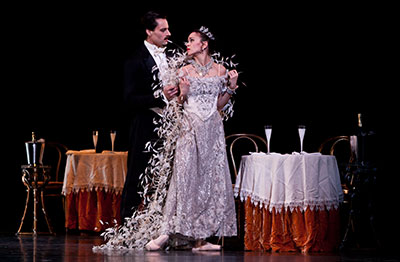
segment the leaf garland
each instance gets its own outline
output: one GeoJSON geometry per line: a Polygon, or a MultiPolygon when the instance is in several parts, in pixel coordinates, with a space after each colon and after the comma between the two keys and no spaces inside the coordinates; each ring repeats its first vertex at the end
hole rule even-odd
{"type": "MultiPolygon", "coordinates": [[[[152,153],[147,167],[140,177],[140,184],[142,189],[139,193],[143,200],[143,204],[142,208],[135,210],[132,216],[124,219],[123,225],[117,225],[107,228],[101,235],[105,241],[103,245],[93,247],[93,252],[107,252],[111,250],[143,250],[146,244],[151,240],[157,238],[163,222],[163,216],[162,211],[167,194],[170,179],[172,172],[177,138],[184,132],[189,132],[190,128],[184,117],[185,113],[181,104],[175,99],[168,102],[162,94],[162,87],[165,85],[178,85],[180,76],[180,68],[188,63],[188,58],[186,54],[173,49],[173,55],[167,58],[167,63],[163,64],[160,69],[158,75],[155,75],[155,83],[153,87],[155,97],[161,97],[165,100],[166,105],[160,114],[160,118],[152,120],[156,126],[155,131],[160,139],[154,142],[146,142],[145,151],[152,153]]],[[[212,55],[214,61],[225,66],[228,70],[236,67],[238,64],[232,61],[233,56],[229,58],[222,58],[219,52],[212,55]]],[[[221,113],[225,121],[233,115],[233,101],[229,101],[221,113]]]]}

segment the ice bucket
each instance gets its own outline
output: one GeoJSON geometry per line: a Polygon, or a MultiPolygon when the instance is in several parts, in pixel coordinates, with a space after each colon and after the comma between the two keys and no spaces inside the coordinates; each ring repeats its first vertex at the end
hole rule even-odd
{"type": "Polygon", "coordinates": [[[40,140],[36,140],[33,132],[32,137],[32,141],[25,142],[26,151],[27,157],[27,164],[32,166],[41,165],[43,164],[42,159],[43,161],[43,156],[45,145],[44,141],[42,139],[40,140]]]}

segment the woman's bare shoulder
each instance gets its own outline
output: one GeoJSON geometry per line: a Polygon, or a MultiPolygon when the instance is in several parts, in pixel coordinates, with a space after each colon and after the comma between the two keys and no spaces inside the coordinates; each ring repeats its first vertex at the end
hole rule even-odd
{"type": "Polygon", "coordinates": [[[221,76],[225,75],[227,71],[225,67],[221,64],[217,63],[215,63],[215,66],[219,76],[221,76]]]}
{"type": "Polygon", "coordinates": [[[189,73],[192,69],[192,65],[188,64],[190,65],[186,65],[180,68],[180,70],[183,74],[185,76],[189,74],[189,73]]]}

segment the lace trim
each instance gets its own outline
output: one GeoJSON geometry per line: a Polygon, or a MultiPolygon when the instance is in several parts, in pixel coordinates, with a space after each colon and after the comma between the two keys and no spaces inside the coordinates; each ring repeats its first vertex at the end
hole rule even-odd
{"type": "Polygon", "coordinates": [[[101,184],[92,184],[94,185],[90,185],[75,187],[63,188],[62,191],[62,195],[66,195],[72,193],[84,192],[98,191],[104,190],[107,193],[113,193],[118,195],[122,193],[123,189],[122,187],[117,187],[117,188],[112,186],[101,184]]]}
{"type": "Polygon", "coordinates": [[[323,209],[329,210],[333,208],[338,209],[340,203],[343,202],[343,197],[341,194],[338,198],[319,200],[304,200],[294,201],[287,203],[283,201],[277,202],[271,202],[271,200],[267,198],[261,198],[255,195],[252,191],[248,190],[241,190],[239,195],[238,189],[235,187],[234,194],[236,198],[240,195],[240,199],[243,203],[247,198],[250,198],[252,204],[261,208],[263,207],[267,209],[272,212],[274,208],[276,212],[280,213],[283,210],[290,210],[291,212],[295,209],[299,208],[303,212],[308,208],[311,210],[325,210],[323,209]]]}

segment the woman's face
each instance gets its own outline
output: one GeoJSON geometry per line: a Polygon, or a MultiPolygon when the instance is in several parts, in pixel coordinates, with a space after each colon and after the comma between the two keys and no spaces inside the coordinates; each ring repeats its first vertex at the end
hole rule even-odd
{"type": "Polygon", "coordinates": [[[186,44],[187,50],[187,54],[190,56],[202,52],[203,48],[206,48],[207,42],[201,40],[201,38],[200,34],[196,32],[192,32],[189,36],[188,38],[188,42],[186,44]]]}

